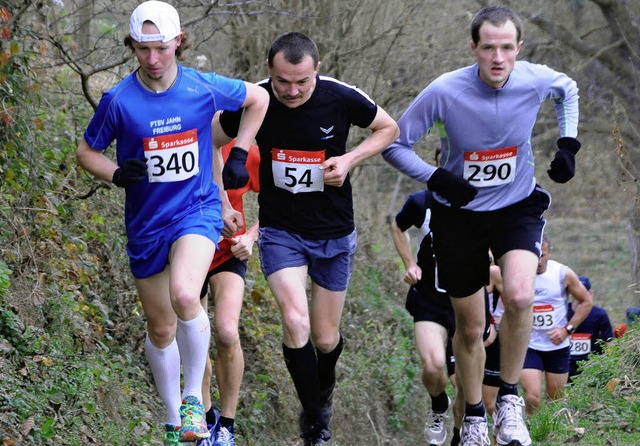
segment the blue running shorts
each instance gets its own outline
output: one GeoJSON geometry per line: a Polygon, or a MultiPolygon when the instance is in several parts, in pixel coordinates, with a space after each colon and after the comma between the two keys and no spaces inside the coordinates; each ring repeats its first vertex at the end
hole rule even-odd
{"type": "Polygon", "coordinates": [[[551,373],[561,374],[569,372],[570,352],[570,347],[569,346],[556,350],[542,351],[529,348],[527,351],[524,363],[523,369],[535,369],[551,373]]]}
{"type": "Polygon", "coordinates": [[[198,234],[209,238],[216,246],[223,227],[223,222],[220,215],[219,207],[210,210],[203,207],[186,216],[160,232],[146,239],[129,240],[127,244],[127,250],[130,260],[130,268],[134,278],[143,279],[162,272],[167,265],[170,248],[177,239],[187,234],[198,234]]]}
{"type": "Polygon", "coordinates": [[[334,239],[322,240],[313,240],[304,238],[296,234],[270,227],[260,227],[258,241],[259,253],[262,272],[266,277],[284,268],[308,265],[308,274],[316,284],[330,291],[343,291],[347,289],[353,267],[353,262],[357,244],[357,230],[346,236],[334,239]]]}

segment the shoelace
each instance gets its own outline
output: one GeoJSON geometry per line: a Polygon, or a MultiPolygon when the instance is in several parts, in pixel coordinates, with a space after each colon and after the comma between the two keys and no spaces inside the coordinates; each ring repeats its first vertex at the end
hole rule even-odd
{"type": "Polygon", "coordinates": [[[446,413],[438,413],[431,411],[430,413],[430,417],[428,425],[429,429],[434,430],[442,430],[446,417],[446,413]]]}
{"type": "Polygon", "coordinates": [[[505,429],[515,430],[520,428],[525,425],[522,415],[522,407],[525,405],[521,398],[517,397],[507,396],[506,397],[502,397],[500,416],[497,421],[500,426],[504,425],[505,429]]]}
{"type": "Polygon", "coordinates": [[[490,440],[487,433],[487,429],[483,427],[486,425],[481,421],[477,421],[473,422],[466,422],[464,426],[460,445],[469,446],[483,446],[490,445],[490,440]]]}
{"type": "Polygon", "coordinates": [[[187,395],[180,408],[180,414],[183,426],[194,427],[201,431],[207,431],[207,427],[204,415],[204,406],[195,398],[187,395]]]}
{"type": "Polygon", "coordinates": [[[235,441],[232,434],[231,433],[226,427],[221,427],[217,434],[216,443],[222,444],[224,445],[235,446],[235,441]]]}
{"type": "Polygon", "coordinates": [[[165,440],[170,441],[178,441],[179,439],[179,432],[167,432],[165,435],[165,440]]]}

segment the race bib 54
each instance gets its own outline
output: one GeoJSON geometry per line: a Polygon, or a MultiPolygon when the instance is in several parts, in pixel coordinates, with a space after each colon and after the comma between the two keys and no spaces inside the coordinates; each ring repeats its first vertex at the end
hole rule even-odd
{"type": "Polygon", "coordinates": [[[311,152],[307,151],[276,149],[272,149],[272,171],[275,185],[280,188],[287,190],[294,194],[301,193],[315,192],[324,190],[324,174],[320,167],[325,159],[325,151],[315,151],[311,152]]]}

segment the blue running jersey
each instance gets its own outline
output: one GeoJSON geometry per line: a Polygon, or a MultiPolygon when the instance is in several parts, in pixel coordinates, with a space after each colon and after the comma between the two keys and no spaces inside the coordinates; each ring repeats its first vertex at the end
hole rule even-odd
{"type": "Polygon", "coordinates": [[[246,88],[243,81],[224,77],[214,73],[204,73],[178,65],[178,74],[174,85],[166,92],[154,93],[147,90],[138,82],[135,72],[103,95],[95,114],[85,132],[84,137],[89,146],[97,150],[105,150],[116,139],[116,154],[118,166],[127,158],[147,158],[148,180],[133,184],[126,189],[125,218],[127,235],[130,241],[146,241],[186,215],[197,212],[204,206],[217,207],[220,214],[220,202],[218,188],[213,181],[211,120],[218,110],[238,111],[246,98],[246,88]]]}

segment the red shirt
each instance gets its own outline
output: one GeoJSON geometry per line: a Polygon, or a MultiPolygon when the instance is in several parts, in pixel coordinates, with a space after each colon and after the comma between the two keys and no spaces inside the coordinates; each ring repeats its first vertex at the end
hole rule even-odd
{"type": "MultiPolygon", "coordinates": [[[[230,189],[226,191],[230,202],[233,208],[241,213],[244,221],[245,216],[243,202],[243,195],[249,191],[259,192],[259,169],[260,155],[257,145],[251,145],[249,149],[246,163],[246,167],[250,177],[248,183],[244,187],[237,189],[230,189]]],[[[230,240],[226,238],[218,243],[219,249],[216,251],[209,269],[211,271],[220,265],[234,257],[231,248],[232,244],[230,240]]],[[[234,147],[235,139],[221,148],[223,160],[225,163],[232,147],[234,147]]],[[[243,227],[238,230],[234,236],[240,235],[246,233],[246,220],[243,227]]]]}

